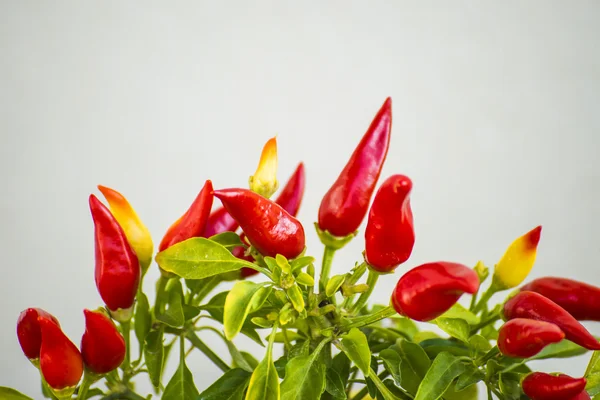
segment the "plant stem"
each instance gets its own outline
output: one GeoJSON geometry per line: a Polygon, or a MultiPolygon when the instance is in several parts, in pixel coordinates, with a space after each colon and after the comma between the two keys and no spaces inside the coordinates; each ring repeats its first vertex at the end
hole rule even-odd
{"type": "Polygon", "coordinates": [[[388,306],[375,313],[362,317],[358,318],[353,322],[349,324],[341,327],[344,331],[348,331],[353,328],[359,328],[376,322],[381,320],[392,316],[396,314],[395,308],[388,306]]]}
{"type": "Polygon", "coordinates": [[[475,334],[476,333],[480,330],[488,325],[492,324],[499,320],[500,318],[500,312],[498,312],[490,315],[487,319],[476,325],[471,329],[471,335],[475,334]]]}
{"type": "Polygon", "coordinates": [[[123,376],[123,381],[126,385],[128,383],[130,370],[130,352],[131,354],[130,332],[131,328],[130,321],[120,323],[124,340],[125,341],[126,349],[125,358],[122,364],[123,376]]]}
{"type": "MultiPolygon", "coordinates": [[[[397,400],[397,396],[391,393],[389,389],[385,385],[375,371],[370,367],[369,368],[369,376],[371,380],[372,380],[379,391],[383,396],[384,400],[397,400]]],[[[384,372],[389,374],[387,371],[384,372]]],[[[381,374],[384,375],[384,373],[381,374]]]]}
{"type": "Polygon", "coordinates": [[[168,282],[170,278],[166,277],[162,274],[161,274],[157,282],[156,287],[156,296],[154,308],[155,312],[155,316],[163,313],[165,305],[163,301],[165,290],[168,282]]]}
{"type": "Polygon", "coordinates": [[[86,371],[85,370],[83,380],[78,390],[77,400],[84,400],[87,398],[87,394],[90,387],[96,380],[96,378],[92,376],[86,371]]]}
{"type": "MultiPolygon", "coordinates": [[[[368,393],[368,387],[364,386],[356,395],[352,397],[352,400],[362,400],[368,393]]],[[[378,379],[384,379],[390,375],[390,373],[386,370],[381,373],[378,377],[378,379]]],[[[371,370],[371,373],[375,375],[374,371],[371,370]]],[[[392,397],[392,399],[396,399],[396,397],[392,397]]]]}
{"type": "Polygon", "coordinates": [[[198,305],[223,279],[218,275],[217,275],[207,279],[207,280],[200,290],[193,296],[191,304],[198,305]]]}
{"type": "Polygon", "coordinates": [[[186,336],[193,346],[197,348],[202,352],[220,369],[225,373],[229,371],[230,367],[219,357],[193,332],[188,332],[186,336]]]}
{"type": "Polygon", "coordinates": [[[373,291],[379,277],[379,273],[376,272],[369,269],[368,277],[367,280],[367,284],[369,287],[367,291],[362,293],[359,297],[357,301],[352,307],[350,311],[350,315],[360,311],[364,307],[366,303],[373,291]]]}
{"type": "Polygon", "coordinates": [[[324,292],[328,281],[331,269],[334,254],[336,250],[333,248],[325,245],[322,263],[322,267],[320,273],[319,286],[320,292],[324,292]]]}
{"type": "Polygon", "coordinates": [[[497,291],[495,285],[491,284],[489,288],[486,290],[477,304],[472,311],[473,313],[477,314],[487,303],[490,299],[497,291]]]}

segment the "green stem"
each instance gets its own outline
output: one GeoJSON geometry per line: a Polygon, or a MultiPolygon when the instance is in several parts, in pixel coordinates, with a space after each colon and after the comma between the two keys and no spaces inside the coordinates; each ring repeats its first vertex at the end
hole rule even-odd
{"type": "MultiPolygon", "coordinates": [[[[352,400],[362,400],[368,393],[368,387],[364,386],[357,394],[352,397],[352,400]]],[[[390,375],[390,374],[387,370],[382,372],[379,376],[375,375],[375,373],[371,368],[370,374],[372,374],[378,378],[379,380],[384,379],[390,375]]],[[[396,397],[392,395],[392,399],[396,399],[396,397]]],[[[412,398],[411,394],[410,396],[409,394],[410,398],[412,398]]],[[[372,379],[374,382],[376,381],[372,379]]]]}
{"type": "Polygon", "coordinates": [[[388,306],[375,313],[362,317],[358,318],[353,322],[349,324],[342,327],[343,331],[348,331],[353,328],[358,328],[372,324],[376,322],[392,316],[396,314],[395,308],[388,306]]]}
{"type": "Polygon", "coordinates": [[[219,275],[217,275],[207,279],[207,280],[200,290],[193,297],[192,305],[199,305],[202,300],[223,280],[219,275]]]}
{"type": "Polygon", "coordinates": [[[215,365],[225,373],[229,371],[230,367],[219,357],[193,332],[188,332],[186,336],[191,343],[193,345],[206,355],[215,365]]]}
{"type": "Polygon", "coordinates": [[[158,315],[164,313],[166,304],[163,300],[165,296],[165,292],[167,284],[170,279],[171,278],[165,277],[162,273],[157,281],[156,288],[156,298],[154,307],[155,315],[158,315]]]}
{"type": "Polygon", "coordinates": [[[336,249],[325,245],[322,263],[322,267],[320,273],[319,286],[320,292],[324,292],[328,281],[331,269],[333,259],[336,249]]]}
{"type": "MultiPolygon", "coordinates": [[[[369,377],[374,383],[377,388],[382,395],[385,400],[398,400],[397,396],[391,393],[389,389],[385,385],[375,371],[370,367],[369,370],[369,377]]],[[[383,372],[382,375],[384,375],[383,372]]]]}
{"type": "Polygon", "coordinates": [[[126,385],[129,381],[130,367],[130,358],[131,348],[130,335],[131,327],[130,320],[126,322],[120,322],[122,332],[126,347],[126,351],[125,358],[122,364],[123,376],[123,381],[126,385]]]}
{"type": "Polygon", "coordinates": [[[499,354],[499,347],[495,346],[490,350],[482,357],[478,360],[476,360],[476,364],[479,365],[484,365],[489,359],[493,358],[499,354]]]}
{"type": "Polygon", "coordinates": [[[484,293],[479,301],[473,310],[473,313],[477,314],[480,310],[481,311],[490,299],[497,291],[496,287],[492,284],[484,293]]]}
{"type": "Polygon", "coordinates": [[[85,370],[83,380],[78,390],[77,400],[83,400],[87,398],[87,394],[91,385],[97,380],[97,378],[91,374],[86,371],[85,370]]]}
{"type": "Polygon", "coordinates": [[[372,293],[377,282],[380,274],[376,272],[369,269],[368,277],[367,280],[367,284],[369,287],[367,291],[362,293],[359,297],[357,301],[352,307],[350,311],[350,315],[360,311],[365,305],[367,301],[372,293]]]}
{"type": "MultiPolygon", "coordinates": [[[[367,269],[367,264],[368,263],[364,262],[354,269],[352,275],[348,278],[345,284],[352,286],[363,276],[367,269]]],[[[351,305],[354,298],[355,294],[351,294],[344,301],[342,307],[345,309],[349,309],[350,305],[351,305]]]]}
{"type": "Polygon", "coordinates": [[[483,328],[489,325],[494,323],[500,319],[500,312],[496,312],[496,313],[491,314],[487,319],[476,325],[471,329],[471,335],[475,334],[476,333],[483,328]]]}

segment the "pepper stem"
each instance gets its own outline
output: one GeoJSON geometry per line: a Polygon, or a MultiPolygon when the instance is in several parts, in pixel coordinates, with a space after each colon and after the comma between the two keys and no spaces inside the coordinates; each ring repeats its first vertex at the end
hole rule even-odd
{"type": "Polygon", "coordinates": [[[188,332],[186,336],[192,345],[198,349],[203,353],[224,373],[229,371],[230,367],[218,356],[193,332],[188,332]]]}
{"type": "Polygon", "coordinates": [[[364,307],[367,301],[372,293],[377,282],[380,274],[370,269],[369,270],[367,281],[368,289],[360,295],[356,303],[352,307],[350,311],[351,314],[358,312],[364,307]]]}
{"type": "Polygon", "coordinates": [[[131,348],[130,335],[131,327],[130,320],[126,322],[120,322],[121,327],[123,336],[125,342],[126,348],[125,358],[122,364],[123,376],[123,381],[126,385],[128,383],[130,370],[130,355],[131,351],[130,346],[131,348]]]}
{"type": "Polygon", "coordinates": [[[495,285],[492,283],[490,286],[484,293],[479,301],[473,309],[472,312],[476,314],[483,309],[483,308],[495,293],[498,291],[495,285]]]}
{"type": "Polygon", "coordinates": [[[156,296],[154,308],[155,312],[155,315],[163,314],[165,305],[163,300],[165,296],[164,294],[166,289],[167,284],[170,278],[165,276],[161,274],[156,284],[156,296]]]}
{"type": "Polygon", "coordinates": [[[87,394],[90,387],[98,378],[96,374],[90,373],[89,371],[85,370],[83,380],[78,390],[77,396],[77,400],[84,400],[87,398],[87,394]]]}
{"type": "Polygon", "coordinates": [[[328,281],[332,265],[333,257],[335,253],[336,249],[332,247],[326,245],[324,249],[321,272],[320,273],[319,286],[320,292],[324,292],[328,281]]]}
{"type": "Polygon", "coordinates": [[[396,314],[396,310],[392,307],[388,306],[372,314],[362,317],[357,318],[349,324],[342,327],[343,331],[348,331],[353,328],[358,328],[372,324],[376,322],[392,316],[396,314]]]}

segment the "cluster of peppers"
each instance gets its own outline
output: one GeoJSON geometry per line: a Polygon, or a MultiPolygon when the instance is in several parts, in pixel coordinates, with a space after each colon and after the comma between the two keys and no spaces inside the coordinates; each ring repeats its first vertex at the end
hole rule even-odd
{"type": "MultiPolygon", "coordinates": [[[[142,280],[152,261],[153,245],[151,235],[125,197],[110,188],[99,186],[110,207],[105,205],[92,194],[88,200],[95,227],[96,284],[106,309],[93,311],[84,310],[86,327],[79,350],[61,330],[58,320],[46,311],[34,307],[23,311],[17,323],[18,338],[24,353],[41,371],[44,384],[59,399],[71,398],[85,372],[84,381],[78,391],[78,398],[83,398],[90,385],[102,376],[107,377],[128,360],[129,325],[142,280]],[[121,323],[120,331],[113,321],[121,323]]],[[[416,240],[410,200],[412,180],[404,175],[391,175],[375,191],[389,147],[392,121],[390,98],[382,106],[343,170],[320,204],[316,229],[325,246],[324,265],[319,281],[320,289],[330,291],[329,273],[333,254],[353,237],[366,216],[364,261],[369,273],[367,283],[354,291],[360,295],[356,302],[346,304],[348,311],[357,313],[362,310],[380,275],[389,274],[410,258],[416,240]]],[[[232,255],[252,263],[264,257],[282,256],[291,261],[305,252],[305,229],[296,217],[302,202],[305,184],[304,165],[300,163],[276,200],[269,199],[279,186],[274,174],[277,168],[276,141],[272,138],[264,148],[259,167],[250,180],[250,189],[235,188],[215,190],[208,179],[188,210],[168,228],[158,247],[160,252],[192,238],[209,238],[222,233],[238,231],[244,245],[230,248],[232,255]],[[223,204],[212,212],[215,197],[223,204]]],[[[499,331],[497,346],[503,356],[526,359],[537,354],[547,345],[567,339],[587,349],[600,351],[600,344],[578,320],[600,320],[600,288],[568,279],[548,277],[535,280],[522,287],[504,303],[501,317],[506,321],[499,331]]],[[[426,263],[411,269],[400,278],[391,296],[390,305],[396,313],[417,321],[431,321],[447,312],[465,293],[474,295],[473,311],[478,312],[494,293],[519,286],[533,267],[542,227],[537,227],[513,242],[495,268],[492,285],[476,305],[475,299],[480,287],[481,277],[477,270],[455,262],[441,261],[426,263]]],[[[534,372],[524,377],[521,388],[533,400],[590,399],[585,391],[586,379],[534,372]]],[[[243,267],[232,278],[243,279],[255,274],[262,269],[243,267]]],[[[163,276],[169,277],[171,272],[161,269],[163,276]]]]}

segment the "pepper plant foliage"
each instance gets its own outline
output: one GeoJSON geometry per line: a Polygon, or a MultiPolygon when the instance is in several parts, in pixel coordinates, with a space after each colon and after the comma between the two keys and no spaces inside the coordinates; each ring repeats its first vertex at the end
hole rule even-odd
{"type": "MultiPolygon", "coordinates": [[[[96,254],[96,283],[105,307],[95,311],[85,310],[86,332],[78,349],[61,330],[59,320],[43,309],[31,308],[22,312],[17,324],[17,337],[27,358],[40,370],[44,396],[51,399],[109,399],[280,400],[406,399],[427,400],[476,399],[480,381],[488,399],[600,399],[600,353],[594,352],[584,376],[577,378],[531,371],[528,361],[572,357],[600,349],[600,344],[577,320],[600,320],[600,288],[563,278],[545,277],[507,294],[505,302],[496,305],[488,304],[492,294],[521,286],[534,264],[542,227],[535,228],[512,242],[492,272],[481,262],[472,268],[456,262],[438,261],[413,267],[401,276],[387,306],[367,304],[381,274],[390,280],[396,267],[409,261],[415,239],[410,197],[413,182],[403,174],[387,177],[373,196],[388,149],[391,132],[391,99],[386,100],[335,183],[322,199],[315,229],[325,247],[319,266],[313,252],[305,248],[305,229],[296,218],[304,190],[304,169],[301,163],[274,201],[269,198],[278,190],[276,139],[267,141],[256,172],[250,179],[250,189],[214,189],[208,180],[188,210],[167,230],[155,255],[150,234],[127,200],[118,192],[100,185],[110,209],[92,195],[89,201],[95,228],[96,254]],[[365,251],[343,274],[330,275],[334,256],[351,240],[361,240],[357,230],[366,216],[365,251]],[[196,387],[202,376],[186,366],[187,353],[200,350],[223,374],[201,393],[196,387]],[[154,258],[161,273],[152,304],[144,292],[142,281],[154,258]],[[265,349],[257,358],[236,346],[236,336],[245,335],[265,349]],[[202,339],[209,332],[225,342],[229,354],[216,354],[202,339]],[[134,382],[148,378],[155,390],[153,394],[136,393],[134,382]],[[177,358],[179,364],[173,376],[162,376],[168,359],[177,358]],[[464,306],[458,302],[463,294],[471,297],[464,306]],[[132,352],[132,336],[140,352],[132,352]],[[223,203],[211,212],[213,200],[223,203]]],[[[0,388],[1,399],[29,399],[26,395],[10,388],[0,388]]]]}

